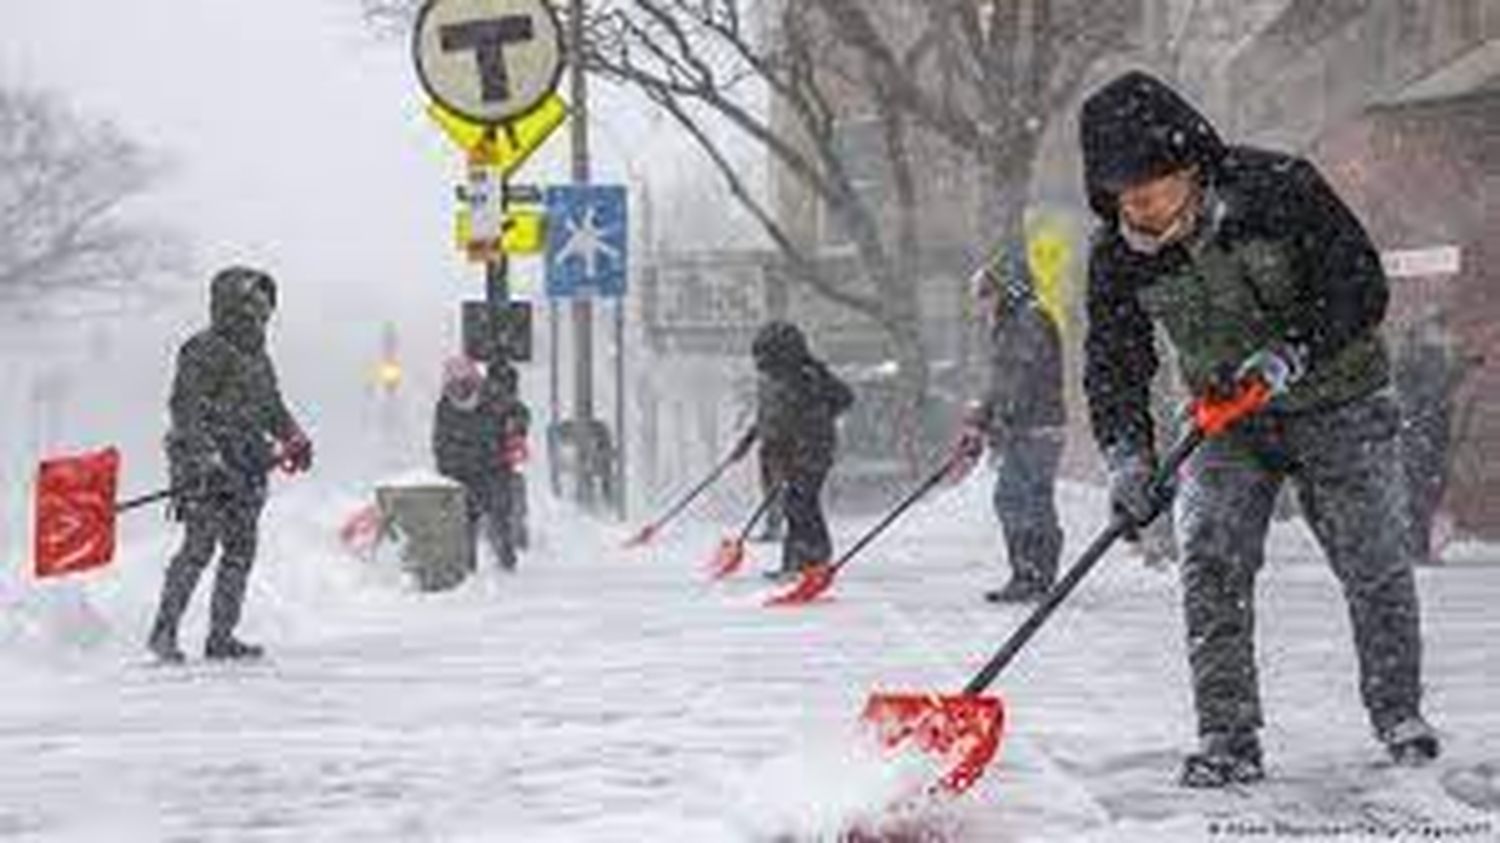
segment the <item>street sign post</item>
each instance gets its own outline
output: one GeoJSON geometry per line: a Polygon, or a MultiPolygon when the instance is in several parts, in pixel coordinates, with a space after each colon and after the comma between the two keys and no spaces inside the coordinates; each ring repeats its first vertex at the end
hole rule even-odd
{"type": "MultiPolygon", "coordinates": [[[[420,83],[433,101],[427,111],[447,135],[465,151],[467,181],[457,190],[461,204],[458,220],[460,247],[485,268],[485,297],[482,304],[461,307],[466,351],[487,363],[487,376],[510,401],[518,401],[514,362],[526,362],[531,358],[531,312],[528,304],[510,301],[509,255],[540,252],[544,219],[534,210],[512,207],[508,178],[565,120],[567,109],[555,92],[561,76],[563,49],[558,21],[546,0],[424,0],[412,37],[412,53],[420,83]]],[[[512,549],[524,542],[524,487],[521,476],[514,477],[519,492],[511,498],[512,549]]]]}
{"type": "Polygon", "coordinates": [[[624,295],[627,282],[628,231],[626,191],[622,185],[568,185],[547,187],[545,204],[548,223],[546,233],[546,291],[551,298],[601,297],[618,298],[624,295]]]}

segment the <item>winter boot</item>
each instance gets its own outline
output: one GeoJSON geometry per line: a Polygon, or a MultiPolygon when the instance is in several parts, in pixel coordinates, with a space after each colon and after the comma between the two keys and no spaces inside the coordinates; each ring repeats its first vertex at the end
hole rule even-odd
{"type": "Polygon", "coordinates": [[[186,661],[185,655],[178,645],[175,629],[165,627],[158,625],[152,632],[146,645],[150,651],[162,664],[180,664],[186,661]]]}
{"type": "Polygon", "coordinates": [[[1224,733],[1210,733],[1201,738],[1199,750],[1188,755],[1184,760],[1179,780],[1182,786],[1192,788],[1222,788],[1232,784],[1241,784],[1259,781],[1265,778],[1260,742],[1253,731],[1224,733]]]}
{"type": "Polygon", "coordinates": [[[205,645],[204,655],[206,659],[217,660],[254,660],[264,657],[264,650],[262,646],[246,643],[229,634],[210,636],[205,645]]]}
{"type": "Polygon", "coordinates": [[[1049,590],[1049,585],[1038,579],[1032,577],[1014,576],[1003,588],[985,592],[984,598],[987,602],[999,604],[1026,603],[1037,602],[1044,598],[1049,590]]]}
{"type": "Polygon", "coordinates": [[[1415,767],[1424,765],[1438,757],[1441,750],[1440,742],[1435,732],[1429,724],[1418,715],[1403,720],[1384,732],[1381,737],[1393,762],[1401,766],[1415,767]]]}

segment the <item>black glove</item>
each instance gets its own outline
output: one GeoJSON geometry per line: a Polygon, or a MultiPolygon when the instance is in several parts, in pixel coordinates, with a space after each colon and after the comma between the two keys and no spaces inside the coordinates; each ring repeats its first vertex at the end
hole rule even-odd
{"type": "Polygon", "coordinates": [[[1109,491],[1112,510],[1127,519],[1132,526],[1142,526],[1158,513],[1171,498],[1174,491],[1171,484],[1159,485],[1155,482],[1156,461],[1153,455],[1143,449],[1128,445],[1116,445],[1106,456],[1109,469],[1109,491]]]}

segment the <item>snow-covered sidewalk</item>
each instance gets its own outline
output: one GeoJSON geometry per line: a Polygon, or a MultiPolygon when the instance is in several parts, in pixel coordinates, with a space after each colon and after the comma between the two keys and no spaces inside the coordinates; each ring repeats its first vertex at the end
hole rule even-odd
{"type": "MultiPolygon", "coordinates": [[[[412,593],[392,571],[341,555],[331,531],[346,503],[288,489],[272,502],[244,634],[271,647],[269,662],[242,667],[194,663],[181,670],[149,666],[138,650],[172,531],[156,527],[129,544],[118,566],[81,584],[12,587],[7,612],[86,618],[92,647],[70,647],[67,635],[0,621],[6,692],[0,696],[0,838],[24,840],[752,840],[786,834],[833,839],[839,826],[878,806],[882,774],[855,752],[854,719],[871,689],[957,690],[1017,622],[1024,610],[986,606],[977,595],[1002,577],[982,477],[919,508],[845,572],[828,604],[768,611],[757,604],[767,585],[751,572],[714,586],[701,573],[721,533],[712,524],[682,524],[642,551],[618,549],[628,530],[587,526],[541,501],[538,546],[515,577],[485,572],[450,594],[412,593]]],[[[1280,527],[1260,591],[1260,659],[1268,716],[1268,783],[1236,792],[1188,793],[1170,783],[1192,730],[1175,574],[1146,570],[1134,556],[1117,551],[1063,608],[997,684],[1010,709],[1007,737],[989,777],[937,820],[955,838],[969,840],[1197,840],[1246,836],[1348,840],[1390,829],[1414,839],[1500,839],[1500,560],[1422,571],[1430,713],[1447,738],[1448,755],[1435,767],[1415,772],[1383,766],[1358,703],[1346,616],[1333,578],[1298,527],[1280,527]]],[[[1081,547],[1098,524],[1099,501],[1090,489],[1065,490],[1070,546],[1081,547]]],[[[198,594],[184,641],[198,641],[205,594],[198,594]]],[[[751,546],[751,564],[771,565],[774,547],[751,546]]],[[[847,544],[865,524],[844,522],[836,533],[847,544]]]]}

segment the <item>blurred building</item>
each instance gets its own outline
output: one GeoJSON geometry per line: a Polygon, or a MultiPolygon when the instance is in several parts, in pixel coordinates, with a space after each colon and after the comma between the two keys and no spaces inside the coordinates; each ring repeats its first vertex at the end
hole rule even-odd
{"type": "Polygon", "coordinates": [[[1500,4],[1490,0],[1292,0],[1257,34],[1223,64],[1218,84],[1230,134],[1255,142],[1299,150],[1311,156],[1357,212],[1382,251],[1392,280],[1393,302],[1390,324],[1392,346],[1420,320],[1436,320],[1447,333],[1456,359],[1476,365],[1455,393],[1453,473],[1445,501],[1460,533],[1500,539],[1500,298],[1493,293],[1500,281],[1496,238],[1500,231],[1500,4]]]}

